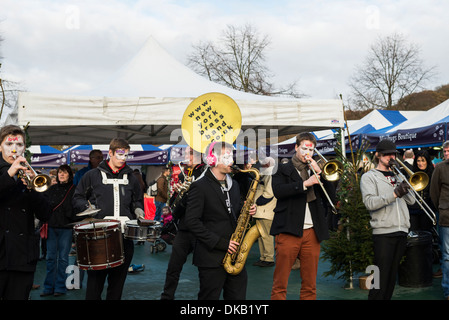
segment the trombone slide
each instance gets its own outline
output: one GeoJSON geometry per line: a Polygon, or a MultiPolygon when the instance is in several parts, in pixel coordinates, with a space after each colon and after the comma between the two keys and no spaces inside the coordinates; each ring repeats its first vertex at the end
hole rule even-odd
{"type": "Polygon", "coordinates": [[[392,166],[395,170],[397,172],[396,175],[401,177],[402,181],[406,181],[410,188],[412,192],[412,196],[413,196],[415,200],[421,208],[432,221],[433,225],[436,225],[436,216],[435,214],[428,205],[421,197],[418,192],[426,188],[429,182],[429,178],[425,172],[420,172],[414,173],[407,167],[398,159],[394,160],[401,165],[408,175],[409,175],[409,179],[407,179],[395,163],[393,161],[392,166]],[[423,207],[423,203],[427,208],[427,209],[423,207]]]}
{"type": "Polygon", "coordinates": [[[327,199],[332,208],[332,212],[335,214],[337,214],[338,213],[332,201],[323,184],[320,179],[320,178],[316,172],[313,167],[309,161],[309,166],[315,176],[318,181],[319,184],[327,199]]]}

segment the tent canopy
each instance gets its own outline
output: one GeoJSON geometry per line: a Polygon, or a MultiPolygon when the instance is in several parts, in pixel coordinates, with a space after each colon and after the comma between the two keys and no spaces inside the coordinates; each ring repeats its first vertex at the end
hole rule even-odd
{"type": "Polygon", "coordinates": [[[397,148],[411,148],[424,147],[439,146],[446,140],[447,123],[449,120],[449,99],[442,103],[426,111],[416,115],[405,121],[392,127],[363,134],[362,139],[369,141],[370,145],[369,150],[373,150],[378,141],[385,139],[388,139],[396,143],[397,148]]]}
{"type": "Polygon", "coordinates": [[[393,132],[398,130],[411,129],[417,129],[435,124],[449,122],[449,99],[440,104],[428,110],[409,118],[407,120],[388,130],[388,132],[393,132]]]}
{"type": "MultiPolygon", "coordinates": [[[[360,142],[359,136],[365,134],[385,132],[391,128],[401,124],[409,119],[422,115],[426,111],[407,111],[385,110],[373,110],[361,119],[348,121],[349,132],[351,136],[351,141],[353,148],[356,148],[360,142]]],[[[317,139],[317,149],[323,154],[334,153],[334,148],[336,144],[336,140],[334,136],[336,129],[321,130],[313,132],[313,133],[317,139]]],[[[296,142],[296,137],[293,137],[277,144],[278,150],[277,149],[279,155],[290,156],[294,153],[294,146],[296,142]]],[[[346,136],[345,142],[346,146],[344,150],[348,151],[350,150],[346,127],[345,125],[344,135],[346,136]]]]}
{"type": "Polygon", "coordinates": [[[350,134],[359,134],[366,133],[374,131],[379,130],[389,129],[406,121],[416,116],[421,115],[425,111],[408,111],[386,110],[374,110],[361,119],[350,126],[350,134]]]}
{"type": "Polygon", "coordinates": [[[48,154],[52,153],[53,154],[57,153],[61,153],[63,152],[53,147],[46,145],[31,145],[28,149],[31,153],[32,154],[48,154]]]}
{"type": "Polygon", "coordinates": [[[181,142],[180,128],[184,112],[191,101],[203,94],[213,92],[223,93],[235,100],[241,111],[242,117],[242,130],[251,129],[278,129],[278,135],[296,133],[302,130],[317,130],[342,127],[344,123],[343,108],[340,99],[331,99],[317,100],[267,97],[237,91],[207,80],[177,61],[158,45],[156,41],[150,37],[141,50],[109,80],[84,95],[62,95],[25,92],[19,93],[17,110],[12,113],[9,122],[24,126],[29,125],[29,133],[35,144],[108,144],[112,138],[121,137],[135,144],[175,144],[181,142]]]}

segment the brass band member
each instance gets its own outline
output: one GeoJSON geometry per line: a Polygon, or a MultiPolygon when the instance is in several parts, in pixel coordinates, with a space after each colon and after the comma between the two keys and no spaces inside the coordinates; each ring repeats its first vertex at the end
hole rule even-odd
{"type": "MultiPolygon", "coordinates": [[[[275,237],[276,262],[271,295],[271,300],[285,300],[286,298],[289,275],[297,257],[300,261],[301,282],[300,299],[309,300],[316,299],[316,280],[321,241],[326,240],[329,236],[325,213],[324,201],[327,201],[320,186],[316,176],[309,171],[309,166],[312,166],[318,175],[322,172],[318,165],[312,157],[316,143],[315,135],[305,132],[297,135],[295,148],[296,152],[290,161],[284,164],[280,164],[278,169],[272,178],[272,187],[277,203],[270,233],[275,237]]],[[[332,184],[322,178],[323,184],[329,195],[334,194],[332,184]]]]}
{"type": "MultiPolygon", "coordinates": [[[[245,268],[237,275],[228,274],[221,264],[226,252],[234,253],[240,244],[230,240],[231,236],[235,229],[241,206],[239,186],[230,176],[233,159],[233,146],[227,143],[212,143],[206,148],[206,162],[208,167],[200,179],[192,183],[189,190],[189,195],[185,219],[186,225],[196,238],[196,244],[193,257],[193,263],[198,267],[200,284],[198,299],[218,300],[223,291],[223,299],[236,299],[241,300],[246,299],[247,275],[245,268]]],[[[256,210],[253,205],[250,214],[254,214],[256,210]]]]}
{"type": "MultiPolygon", "coordinates": [[[[167,269],[164,290],[161,296],[161,300],[173,300],[175,297],[175,293],[183,266],[185,263],[189,254],[193,252],[195,240],[194,236],[188,229],[185,224],[185,214],[188,196],[188,191],[183,194],[181,199],[176,198],[181,195],[181,190],[173,195],[171,202],[174,205],[173,210],[173,218],[178,227],[178,230],[173,243],[170,258],[167,269]]],[[[181,184],[185,182],[185,177],[194,181],[198,179],[204,170],[206,164],[202,163],[197,163],[197,161],[201,161],[201,154],[188,147],[186,150],[188,160],[186,166],[182,168],[183,172],[179,175],[181,184]]]]}
{"type": "MultiPolygon", "coordinates": [[[[33,280],[39,255],[39,235],[35,233],[35,218],[45,222],[49,219],[51,212],[47,199],[39,192],[27,188],[25,183],[20,180],[17,175],[19,170],[30,171],[22,164],[27,161],[23,156],[26,144],[26,137],[24,132],[19,126],[7,125],[0,130],[1,151],[0,162],[0,300],[27,300],[33,284],[33,280]]],[[[33,173],[29,172],[31,179],[33,173]]]]}
{"type": "Polygon", "coordinates": [[[414,198],[409,192],[409,186],[405,181],[399,182],[391,166],[391,160],[395,160],[397,153],[395,144],[388,140],[382,140],[377,144],[375,156],[377,159],[377,167],[362,175],[360,185],[363,201],[370,213],[371,219],[370,223],[372,228],[373,235],[374,257],[374,263],[379,269],[380,274],[379,283],[379,288],[372,287],[369,293],[369,300],[390,300],[395,286],[399,263],[405,252],[406,247],[407,235],[410,225],[409,213],[407,204],[411,205],[415,202],[414,198]]]}
{"type": "MultiPolygon", "coordinates": [[[[82,212],[88,208],[89,202],[102,210],[96,214],[96,218],[104,218],[108,216],[117,220],[121,218],[135,219],[144,218],[143,194],[139,182],[133,173],[133,171],[126,163],[127,156],[130,150],[130,146],[126,140],[118,138],[112,140],[109,147],[109,160],[102,161],[97,168],[92,169],[85,173],[76,188],[73,200],[74,209],[78,212],[82,212]]],[[[107,300],[117,300],[121,299],[124,283],[126,279],[128,268],[131,262],[134,251],[134,244],[132,239],[123,239],[123,243],[125,260],[123,264],[115,267],[101,270],[87,270],[88,278],[86,292],[86,300],[100,300],[106,278],[108,278],[108,285],[106,297],[107,300]]]]}

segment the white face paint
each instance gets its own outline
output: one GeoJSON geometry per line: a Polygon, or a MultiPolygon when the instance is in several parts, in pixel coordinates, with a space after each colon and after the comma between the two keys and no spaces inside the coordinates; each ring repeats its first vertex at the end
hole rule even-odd
{"type": "Polygon", "coordinates": [[[313,143],[312,143],[309,141],[302,141],[299,147],[300,148],[300,152],[302,156],[306,156],[307,155],[311,157],[313,156],[314,150],[313,143]]]}
{"type": "Polygon", "coordinates": [[[14,136],[16,135],[9,135],[2,141],[1,146],[2,155],[5,161],[9,163],[13,163],[15,159],[15,156],[22,156],[25,150],[25,144],[22,136],[20,135],[14,136]]]}
{"type": "Polygon", "coordinates": [[[233,152],[230,150],[225,150],[224,154],[221,157],[221,164],[222,162],[225,166],[229,166],[233,164],[234,163],[233,158],[233,152]]]}
{"type": "Polygon", "coordinates": [[[127,157],[128,157],[129,151],[127,150],[121,149],[117,149],[116,152],[116,157],[117,159],[122,161],[126,161],[127,157]]]}

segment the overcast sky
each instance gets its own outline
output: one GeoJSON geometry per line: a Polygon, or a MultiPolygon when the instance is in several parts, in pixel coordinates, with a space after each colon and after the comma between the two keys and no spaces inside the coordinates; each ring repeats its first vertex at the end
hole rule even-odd
{"type": "Polygon", "coordinates": [[[336,98],[340,94],[349,95],[347,83],[356,65],[362,63],[369,49],[379,36],[402,33],[409,41],[421,46],[421,56],[426,66],[436,66],[437,76],[427,87],[432,90],[437,86],[449,83],[448,39],[449,35],[449,0],[402,0],[398,1],[328,0],[303,1],[299,0],[222,0],[218,1],[208,0],[151,0],[147,1],[131,0],[87,0],[83,1],[47,0],[1,0],[0,17],[0,34],[4,40],[1,44],[0,54],[3,58],[0,76],[4,79],[19,81],[22,88],[28,91],[54,93],[79,93],[93,88],[100,82],[106,79],[137,53],[149,36],[154,37],[160,45],[180,61],[184,63],[194,44],[200,41],[216,40],[227,25],[237,26],[250,23],[261,33],[270,36],[271,44],[267,51],[267,66],[275,76],[271,80],[279,87],[297,80],[299,90],[311,98],[336,98]]]}

